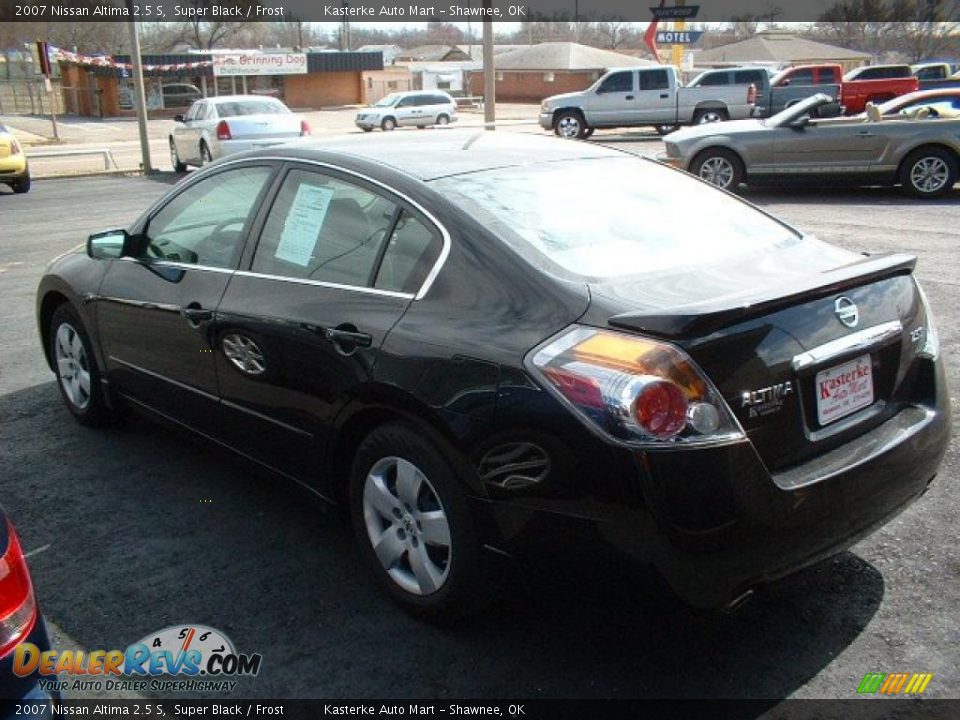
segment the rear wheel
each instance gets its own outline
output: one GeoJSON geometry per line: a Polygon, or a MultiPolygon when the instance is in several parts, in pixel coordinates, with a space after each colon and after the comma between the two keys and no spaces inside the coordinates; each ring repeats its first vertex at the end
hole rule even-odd
{"type": "Polygon", "coordinates": [[[669,134],[679,129],[680,125],[673,124],[671,125],[658,125],[654,127],[659,135],[664,136],[669,134]]]}
{"type": "Polygon", "coordinates": [[[187,166],[181,162],[173,139],[169,140],[171,164],[174,172],[181,173],[185,172],[187,170],[187,166]]]}
{"type": "Polygon", "coordinates": [[[200,149],[200,153],[201,165],[205,166],[213,162],[212,154],[209,148],[205,142],[201,142],[200,149]]]}
{"type": "Polygon", "coordinates": [[[554,127],[556,135],[563,138],[572,139],[582,139],[586,137],[586,133],[588,129],[585,121],[582,115],[576,111],[565,111],[560,113],[557,117],[554,127]]]}
{"type": "Polygon", "coordinates": [[[724,190],[733,191],[743,182],[744,174],[743,164],[738,156],[731,151],[721,148],[713,148],[704,151],[695,158],[690,167],[690,172],[705,181],[724,190]]]}
{"type": "Polygon", "coordinates": [[[395,118],[391,117],[387,117],[382,120],[381,126],[382,131],[392,131],[396,128],[397,124],[395,118]]]}
{"type": "Polygon", "coordinates": [[[693,121],[695,125],[726,121],[730,118],[726,110],[722,109],[701,109],[696,112],[693,121]]]}
{"type": "Polygon", "coordinates": [[[29,192],[31,185],[31,178],[28,171],[24,176],[12,182],[11,187],[15,193],[22,194],[29,192]]]}
{"type": "Polygon", "coordinates": [[[54,312],[48,332],[48,341],[61,394],[68,409],[81,424],[89,426],[103,425],[111,419],[111,412],[106,402],[105,391],[101,381],[101,373],[92,350],[92,345],[81,320],[71,304],[63,303],[54,312]]]}
{"type": "Polygon", "coordinates": [[[375,430],[363,440],[355,455],[350,482],[350,510],[356,538],[366,562],[391,596],[408,611],[430,620],[448,620],[474,609],[483,592],[478,543],[458,472],[436,445],[421,432],[406,424],[391,423],[375,430]]]}
{"type": "Polygon", "coordinates": [[[958,180],[958,165],[957,158],[945,148],[932,147],[928,148],[920,148],[907,156],[900,168],[900,181],[905,191],[915,197],[930,198],[942,197],[949,193],[958,180]]]}

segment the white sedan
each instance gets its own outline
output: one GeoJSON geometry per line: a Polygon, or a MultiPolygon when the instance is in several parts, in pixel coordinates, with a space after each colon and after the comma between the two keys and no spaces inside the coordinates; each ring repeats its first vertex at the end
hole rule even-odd
{"type": "Polygon", "coordinates": [[[169,139],[171,163],[175,171],[182,172],[190,165],[201,166],[230,154],[280,144],[310,134],[310,128],[306,121],[290,111],[285,104],[275,98],[249,95],[235,95],[201,99],[192,104],[186,114],[174,116],[175,125],[169,139]]]}

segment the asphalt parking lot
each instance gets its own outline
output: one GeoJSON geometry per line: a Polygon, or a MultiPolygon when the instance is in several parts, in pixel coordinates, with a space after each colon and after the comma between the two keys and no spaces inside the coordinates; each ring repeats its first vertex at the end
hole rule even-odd
{"type": "MultiPolygon", "coordinates": [[[[527,582],[505,581],[511,590],[478,621],[444,631],[403,616],[361,569],[347,526],[335,512],[307,499],[302,492],[182,436],[138,420],[105,432],[81,428],[64,411],[51,373],[44,364],[34,323],[34,291],[46,261],[83,241],[89,232],[126,224],[176,179],[168,173],[154,177],[105,177],[38,181],[28,196],[0,192],[0,500],[16,523],[30,561],[37,592],[59,647],[120,648],[172,623],[203,623],[226,631],[241,652],[263,653],[262,672],[237,691],[246,697],[545,697],[653,697],[852,698],[865,672],[933,672],[929,697],[960,697],[960,551],[957,544],[960,449],[955,438],[933,489],[898,518],[847,553],[771,587],[733,615],[694,613],[644,585],[628,568],[535,575],[527,582]]],[[[960,189],[944,201],[924,202],[906,198],[895,190],[750,191],[746,198],[823,239],[860,251],[902,250],[919,254],[918,272],[936,312],[956,410],[960,371],[960,189]]],[[[658,150],[660,143],[645,143],[644,152],[658,150]]]]}

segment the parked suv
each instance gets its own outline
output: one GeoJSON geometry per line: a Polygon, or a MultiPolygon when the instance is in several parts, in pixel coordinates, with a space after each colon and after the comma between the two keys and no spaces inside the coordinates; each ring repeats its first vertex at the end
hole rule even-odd
{"type": "Polygon", "coordinates": [[[367,132],[379,127],[385,131],[390,131],[399,126],[415,126],[423,128],[429,125],[446,125],[457,120],[456,102],[449,94],[439,91],[414,91],[393,93],[386,96],[373,105],[360,111],[356,118],[356,125],[367,132]]]}

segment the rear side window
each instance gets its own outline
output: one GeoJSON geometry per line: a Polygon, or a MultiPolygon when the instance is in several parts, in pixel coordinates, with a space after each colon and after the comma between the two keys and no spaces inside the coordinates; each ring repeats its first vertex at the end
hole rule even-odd
{"type": "Polygon", "coordinates": [[[734,73],[734,84],[740,85],[743,84],[762,84],[765,72],[761,71],[738,71],[734,73]]]}
{"type": "Polygon", "coordinates": [[[393,223],[397,207],[394,203],[357,185],[316,172],[294,169],[288,173],[267,217],[253,261],[252,270],[259,273],[363,287],[369,286],[381,247],[393,223]]]}
{"type": "Polygon", "coordinates": [[[716,73],[704,76],[699,84],[702,87],[730,85],[730,78],[729,73],[723,72],[725,73],[716,73]]]}
{"type": "Polygon", "coordinates": [[[818,84],[837,84],[839,81],[835,68],[825,68],[820,70],[818,84]]]}
{"type": "Polygon", "coordinates": [[[442,245],[442,241],[438,233],[409,212],[404,211],[397,222],[386,249],[376,279],[375,288],[401,292],[414,293],[420,288],[439,256],[442,245]]]}
{"type": "Polygon", "coordinates": [[[809,85],[814,83],[813,70],[811,69],[804,69],[802,70],[798,70],[789,75],[790,85],[809,85]]]}
{"type": "Polygon", "coordinates": [[[669,76],[668,71],[664,70],[653,70],[640,72],[641,90],[660,90],[669,88],[669,76]]]}
{"type": "Polygon", "coordinates": [[[599,93],[626,92],[630,92],[634,90],[633,79],[634,72],[630,71],[618,72],[611,75],[604,80],[598,89],[599,93]]]}

